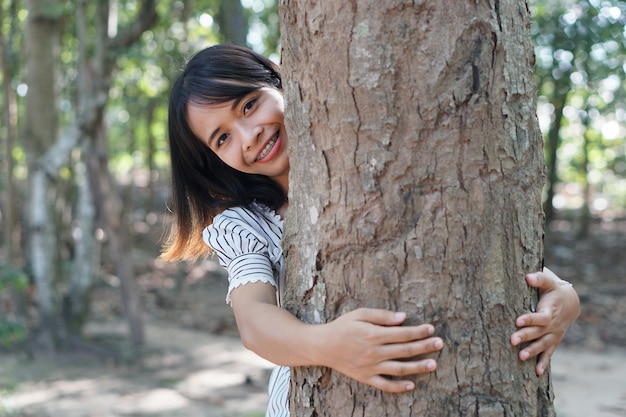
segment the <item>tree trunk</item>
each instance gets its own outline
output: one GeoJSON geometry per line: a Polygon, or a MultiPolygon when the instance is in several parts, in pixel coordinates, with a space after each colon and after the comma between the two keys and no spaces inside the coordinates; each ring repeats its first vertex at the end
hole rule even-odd
{"type": "Polygon", "coordinates": [[[28,21],[25,37],[28,92],[24,117],[24,129],[23,134],[29,172],[29,199],[28,210],[29,232],[29,258],[31,266],[30,272],[36,287],[36,296],[39,318],[39,333],[41,345],[51,352],[64,336],[63,324],[60,318],[60,300],[53,287],[55,280],[55,269],[52,262],[56,257],[57,245],[55,239],[54,223],[50,214],[53,209],[51,205],[48,178],[39,161],[46,151],[49,145],[56,141],[58,132],[58,99],[57,75],[60,47],[61,4],[55,0],[45,1],[29,0],[27,4],[28,10],[28,21]]]}
{"type": "MultiPolygon", "coordinates": [[[[589,175],[589,153],[592,146],[589,134],[590,124],[590,119],[586,115],[583,119],[584,132],[583,137],[584,140],[582,149],[583,157],[580,168],[583,180],[583,204],[581,208],[580,219],[580,224],[577,236],[578,239],[583,240],[587,238],[590,232],[591,220],[592,190],[589,175]]],[[[588,112],[589,108],[584,110],[588,112]]]]}
{"type": "MultiPolygon", "coordinates": [[[[72,233],[74,248],[74,259],[69,279],[65,316],[70,330],[75,334],[80,335],[89,313],[89,294],[94,281],[95,272],[99,263],[100,246],[97,241],[94,234],[95,226],[96,210],[93,198],[93,193],[89,179],[89,174],[86,161],[80,161],[76,167],[76,184],[78,191],[76,210],[75,229],[72,233]]],[[[89,158],[90,151],[89,142],[83,141],[81,151],[83,159],[89,158]]]]}
{"type": "Polygon", "coordinates": [[[146,151],[147,165],[149,180],[147,192],[144,202],[144,208],[146,212],[151,212],[153,208],[156,204],[155,199],[155,191],[157,175],[158,174],[155,162],[155,155],[157,150],[155,134],[152,131],[152,127],[156,114],[156,109],[158,101],[152,98],[147,109],[146,126],[146,130],[148,133],[148,139],[146,151]]]}
{"type": "Polygon", "coordinates": [[[521,363],[509,341],[516,317],[533,306],[537,297],[523,282],[524,273],[541,269],[543,216],[541,206],[544,166],[541,136],[535,114],[535,91],[528,10],[524,1],[510,0],[471,2],[364,0],[353,2],[282,0],[280,4],[287,131],[290,135],[291,181],[285,239],[288,278],[287,307],[306,322],[325,322],[358,307],[376,307],[408,312],[410,324],[431,322],[445,342],[436,373],[416,377],[416,391],[400,395],[385,394],[324,368],[293,368],[291,407],[293,416],[554,416],[549,375],[536,378],[532,361],[521,363]]]}
{"type": "Polygon", "coordinates": [[[546,224],[555,219],[555,210],[553,200],[556,194],[556,186],[559,181],[558,170],[557,152],[560,145],[560,138],[561,126],[563,118],[563,113],[567,99],[568,87],[562,92],[563,89],[558,88],[559,83],[555,89],[555,95],[551,101],[554,107],[554,119],[551,124],[547,137],[547,144],[546,148],[548,175],[547,173],[546,201],[544,205],[544,210],[546,218],[546,224]]]}
{"type": "MultiPolygon", "coordinates": [[[[122,201],[108,167],[108,158],[106,142],[106,133],[103,122],[104,108],[101,108],[96,116],[86,128],[90,133],[89,141],[95,153],[88,157],[88,168],[95,205],[98,209],[98,218],[106,234],[109,254],[121,286],[121,294],[129,329],[132,346],[135,351],[143,344],[144,335],[139,296],[134,279],[134,269],[130,255],[129,241],[124,221],[122,201]]],[[[120,28],[114,27],[115,19],[110,19],[110,12],[113,3],[101,2],[96,3],[96,19],[95,23],[97,39],[93,58],[84,64],[93,72],[91,78],[85,81],[85,86],[93,89],[92,95],[107,94],[112,82],[111,77],[116,65],[116,54],[121,49],[128,48],[138,40],[143,32],[156,23],[158,16],[156,12],[156,0],[141,0],[139,11],[134,21],[120,28]]],[[[88,3],[82,2],[83,8],[88,3]]]]}
{"type": "MultiPolygon", "coordinates": [[[[2,210],[2,240],[5,258],[14,263],[20,258],[19,247],[19,231],[20,217],[16,206],[17,196],[13,177],[14,159],[12,155],[17,138],[17,104],[16,95],[11,85],[14,71],[14,56],[12,47],[14,30],[9,30],[9,36],[5,37],[4,32],[0,30],[0,61],[3,81],[2,86],[2,121],[4,128],[4,140],[2,152],[2,177],[3,187],[0,202],[0,210],[2,210]]],[[[10,28],[14,27],[17,16],[15,3],[9,9],[10,28]]],[[[4,22],[5,16],[3,8],[0,12],[0,22],[4,22]]]]}
{"type": "Polygon", "coordinates": [[[223,39],[224,44],[225,43],[235,44],[245,46],[247,45],[246,39],[248,32],[248,24],[240,0],[220,0],[219,12],[217,15],[217,19],[223,39]]]}
{"type": "MultiPolygon", "coordinates": [[[[106,149],[102,121],[112,76],[119,50],[127,48],[139,39],[142,33],[157,21],[155,0],[142,0],[135,20],[120,28],[112,28],[113,20],[109,21],[109,1],[96,2],[95,21],[97,40],[86,40],[87,1],[79,1],[77,9],[77,25],[80,48],[80,72],[78,90],[78,113],[75,122],[56,141],[58,112],[56,101],[50,98],[56,84],[55,68],[58,62],[59,21],[64,9],[62,5],[51,0],[41,1],[30,0],[29,4],[29,21],[27,35],[28,94],[25,115],[25,138],[31,185],[29,218],[30,258],[32,273],[37,289],[36,298],[40,322],[40,335],[45,345],[50,349],[73,342],[68,336],[66,318],[76,325],[83,307],[77,299],[84,298],[91,278],[81,275],[90,273],[89,259],[95,247],[85,240],[78,241],[87,245],[77,248],[76,254],[82,258],[76,262],[72,277],[63,277],[63,284],[79,284],[71,288],[71,294],[64,294],[67,315],[63,318],[60,302],[62,298],[53,285],[57,244],[49,213],[53,194],[49,189],[51,181],[57,178],[59,169],[67,164],[71,150],[83,139],[98,149],[106,149]],[[88,49],[94,52],[87,57],[88,49]]],[[[107,212],[100,218],[108,235],[112,259],[120,280],[133,347],[138,347],[144,341],[138,294],[135,288],[130,252],[120,213],[107,212]]],[[[104,182],[90,185],[95,196],[114,188],[107,164],[106,150],[99,156],[95,180],[104,182]]],[[[91,230],[80,230],[84,233],[93,233],[91,209],[83,206],[83,225],[91,230]]],[[[119,196],[111,190],[105,201],[110,205],[121,207],[119,196]]]]}

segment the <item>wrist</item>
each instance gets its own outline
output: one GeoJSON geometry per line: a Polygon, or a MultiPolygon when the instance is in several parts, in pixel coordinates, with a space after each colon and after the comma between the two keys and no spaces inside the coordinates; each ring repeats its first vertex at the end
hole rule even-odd
{"type": "Polygon", "coordinates": [[[305,348],[303,353],[309,363],[306,365],[313,366],[323,366],[330,367],[328,349],[330,345],[330,341],[328,338],[332,333],[329,328],[329,324],[308,324],[309,329],[306,333],[306,339],[303,339],[303,344],[305,348]]]}

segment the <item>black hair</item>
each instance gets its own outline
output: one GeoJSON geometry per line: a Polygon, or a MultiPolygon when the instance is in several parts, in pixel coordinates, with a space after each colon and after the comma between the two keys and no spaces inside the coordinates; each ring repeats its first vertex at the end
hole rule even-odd
{"type": "Polygon", "coordinates": [[[187,112],[188,105],[211,105],[240,100],[255,90],[269,86],[282,90],[279,67],[269,59],[246,48],[233,45],[217,45],[202,50],[189,60],[182,73],[173,84],[169,99],[168,126],[171,166],[173,224],[168,237],[163,258],[172,260],[181,259],[193,259],[209,251],[201,238],[201,230],[212,222],[214,216],[228,207],[241,206],[254,210],[254,202],[259,202],[277,211],[286,201],[285,192],[275,181],[266,176],[243,173],[230,167],[225,163],[193,133],[188,123],[187,112]]]}

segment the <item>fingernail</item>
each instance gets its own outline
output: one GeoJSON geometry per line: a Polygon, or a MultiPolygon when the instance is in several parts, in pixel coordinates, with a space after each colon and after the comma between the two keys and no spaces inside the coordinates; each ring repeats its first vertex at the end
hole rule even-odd
{"type": "Polygon", "coordinates": [[[518,326],[525,326],[526,324],[526,320],[524,319],[519,319],[518,322],[518,326]]]}
{"type": "Polygon", "coordinates": [[[404,320],[406,316],[406,313],[402,312],[396,312],[394,316],[394,319],[397,320],[404,320]]]}
{"type": "Polygon", "coordinates": [[[544,370],[543,366],[539,365],[537,368],[537,373],[539,376],[543,375],[544,371],[544,370]]]}
{"type": "Polygon", "coordinates": [[[441,349],[443,346],[443,341],[439,339],[434,342],[434,347],[437,349],[441,349]]]}
{"type": "Polygon", "coordinates": [[[520,354],[520,359],[523,361],[529,358],[530,355],[529,352],[525,351],[521,351],[520,354]]]}
{"type": "Polygon", "coordinates": [[[405,387],[406,391],[410,391],[414,389],[415,387],[413,383],[407,383],[405,387]]]}
{"type": "Polygon", "coordinates": [[[427,369],[432,371],[433,370],[436,368],[436,362],[433,360],[428,360],[426,364],[426,367],[427,369]]]}
{"type": "Polygon", "coordinates": [[[521,338],[518,336],[514,336],[512,339],[512,343],[515,347],[517,345],[521,342],[521,338]]]}
{"type": "Polygon", "coordinates": [[[430,326],[428,328],[428,333],[431,337],[433,335],[435,330],[434,327],[430,326]]]}

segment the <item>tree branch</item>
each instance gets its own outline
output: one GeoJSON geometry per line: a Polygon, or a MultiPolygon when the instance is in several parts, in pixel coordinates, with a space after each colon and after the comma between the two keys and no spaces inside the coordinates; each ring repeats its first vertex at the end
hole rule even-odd
{"type": "Polygon", "coordinates": [[[110,41],[109,46],[111,50],[122,49],[126,48],[130,46],[139,39],[143,32],[144,32],[155,24],[158,18],[158,15],[156,9],[156,0],[142,0],[140,11],[136,19],[129,25],[120,30],[117,35],[110,41]]]}
{"type": "Polygon", "coordinates": [[[85,104],[85,109],[63,135],[61,135],[58,139],[39,159],[36,163],[36,166],[44,171],[49,178],[57,178],[59,169],[67,163],[71,149],[76,146],[84,135],[86,129],[93,125],[93,121],[98,115],[101,108],[106,104],[107,98],[106,94],[101,94],[93,97],[90,102],[85,104]]]}

